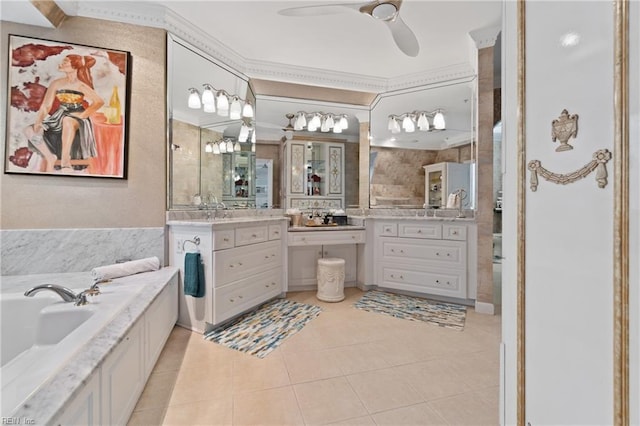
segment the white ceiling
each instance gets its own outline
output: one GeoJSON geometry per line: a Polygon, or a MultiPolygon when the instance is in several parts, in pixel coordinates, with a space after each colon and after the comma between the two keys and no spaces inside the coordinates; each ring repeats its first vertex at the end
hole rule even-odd
{"type": "MultiPolygon", "coordinates": [[[[443,81],[469,77],[475,74],[475,48],[488,40],[493,42],[500,26],[501,1],[460,1],[403,0],[399,15],[416,35],[421,50],[415,58],[405,55],[396,47],[390,32],[384,23],[346,7],[343,14],[294,17],[277,14],[279,10],[294,7],[358,2],[332,1],[269,1],[208,0],[203,1],[56,1],[67,14],[162,27],[193,44],[248,77],[377,93],[399,93],[412,87],[430,85],[443,81]]],[[[280,99],[261,99],[258,93],[257,121],[272,129],[286,125],[285,113],[313,109],[308,105],[288,105],[280,99]]],[[[46,25],[41,14],[26,0],[1,0],[0,5],[0,19],[36,25],[46,25]]],[[[404,109],[396,114],[417,109],[442,108],[444,102],[436,99],[424,100],[424,95],[420,95],[418,105],[414,105],[414,95],[407,95],[404,109]]],[[[193,81],[193,85],[200,87],[204,81],[193,81]]]]}

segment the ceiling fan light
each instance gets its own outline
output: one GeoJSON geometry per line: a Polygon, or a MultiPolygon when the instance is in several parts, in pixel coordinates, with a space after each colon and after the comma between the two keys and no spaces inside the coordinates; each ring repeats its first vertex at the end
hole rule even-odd
{"type": "Polygon", "coordinates": [[[341,129],[345,130],[348,129],[348,121],[346,115],[342,115],[339,121],[341,129]]]}
{"type": "Polygon", "coordinates": [[[254,110],[251,103],[248,101],[247,100],[242,110],[242,116],[248,118],[253,118],[254,116],[254,110]]]}
{"type": "Polygon", "coordinates": [[[241,118],[242,107],[239,98],[236,96],[234,96],[229,109],[229,118],[233,120],[236,120],[241,118]]]}
{"type": "Polygon", "coordinates": [[[202,94],[202,103],[205,105],[210,104],[214,104],[215,102],[215,98],[212,87],[208,84],[204,84],[205,89],[204,90],[202,94]]]}
{"type": "Polygon", "coordinates": [[[394,4],[388,3],[383,2],[374,7],[371,11],[371,16],[377,19],[385,21],[393,19],[396,15],[398,10],[394,4]]]}
{"type": "Polygon", "coordinates": [[[190,94],[188,98],[188,107],[194,109],[199,109],[201,106],[200,95],[199,97],[198,91],[194,88],[189,88],[190,94]]]}
{"type": "Polygon", "coordinates": [[[420,131],[428,131],[430,127],[430,125],[427,117],[425,113],[424,112],[420,113],[420,114],[418,118],[417,125],[420,131]]]}
{"type": "Polygon", "coordinates": [[[443,113],[439,111],[438,111],[434,117],[433,122],[434,128],[437,130],[444,130],[446,127],[445,119],[443,113]]]}

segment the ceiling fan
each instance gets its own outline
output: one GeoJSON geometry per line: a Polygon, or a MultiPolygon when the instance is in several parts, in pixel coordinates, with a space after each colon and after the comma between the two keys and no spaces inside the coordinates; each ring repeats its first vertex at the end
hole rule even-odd
{"type": "Polygon", "coordinates": [[[306,16],[327,15],[341,13],[349,9],[358,11],[373,18],[384,22],[389,29],[396,44],[402,52],[409,56],[415,57],[419,52],[419,45],[415,35],[402,19],[399,13],[402,2],[402,0],[376,0],[366,3],[350,3],[323,5],[305,6],[282,9],[278,13],[284,16],[306,16]]]}

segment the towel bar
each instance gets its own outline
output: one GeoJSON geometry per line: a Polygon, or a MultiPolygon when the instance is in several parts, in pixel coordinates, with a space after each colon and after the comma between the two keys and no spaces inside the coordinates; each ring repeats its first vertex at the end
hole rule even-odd
{"type": "Polygon", "coordinates": [[[194,240],[184,240],[182,246],[182,251],[185,251],[185,244],[188,242],[192,243],[197,246],[199,246],[200,242],[200,238],[197,236],[196,236],[192,239],[194,240]]]}

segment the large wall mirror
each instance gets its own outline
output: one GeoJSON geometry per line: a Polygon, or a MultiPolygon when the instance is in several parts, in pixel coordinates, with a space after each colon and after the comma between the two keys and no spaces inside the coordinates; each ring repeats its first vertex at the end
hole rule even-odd
{"type": "Polygon", "coordinates": [[[246,77],[212,58],[198,49],[169,34],[168,39],[167,85],[169,127],[168,125],[168,209],[196,209],[222,203],[228,208],[251,208],[256,207],[255,146],[252,141],[255,130],[255,97],[246,77]],[[206,89],[211,89],[214,101],[209,108],[208,100],[203,104],[203,95],[206,89]],[[239,105],[233,105],[235,100],[239,103],[240,117],[231,112],[239,105]],[[229,104],[218,103],[218,94],[226,98],[229,104]],[[191,103],[194,93],[200,103],[191,103]],[[245,110],[247,103],[251,107],[245,110]]]}
{"type": "Polygon", "coordinates": [[[371,109],[370,171],[369,169],[370,189],[369,199],[371,208],[421,208],[425,205],[435,208],[447,207],[448,195],[463,188],[463,209],[475,209],[475,161],[476,157],[475,130],[476,77],[394,92],[385,93],[376,100],[371,109]],[[447,175],[449,182],[445,182],[447,175]]]}

